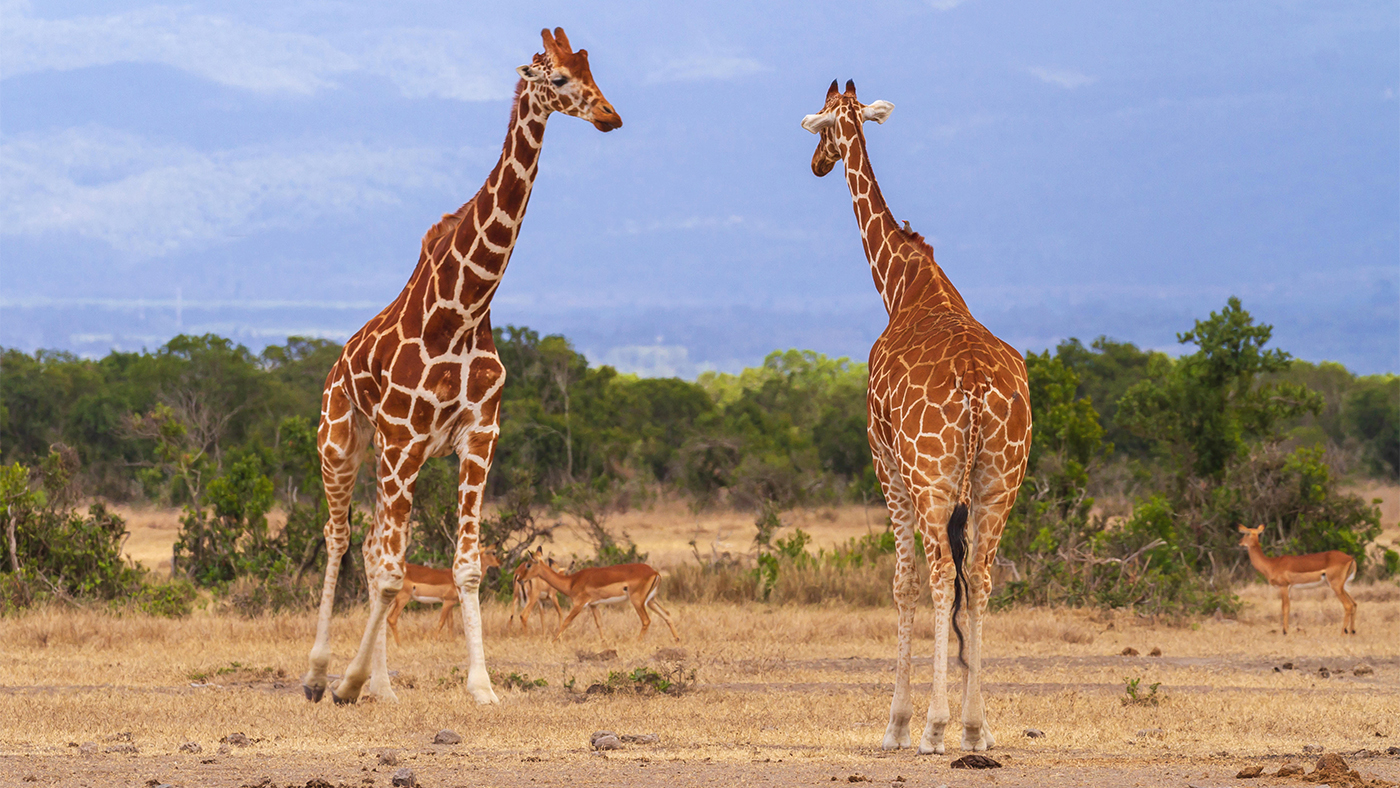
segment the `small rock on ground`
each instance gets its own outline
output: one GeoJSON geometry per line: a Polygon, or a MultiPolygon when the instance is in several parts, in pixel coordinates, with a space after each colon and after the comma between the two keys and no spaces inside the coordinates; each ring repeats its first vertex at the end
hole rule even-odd
{"type": "Polygon", "coordinates": [[[128,743],[122,743],[110,746],[104,749],[104,753],[119,753],[134,754],[138,753],[138,749],[134,744],[128,743]]]}
{"type": "Polygon", "coordinates": [[[1400,746],[1392,746],[1387,749],[1387,754],[1400,756],[1400,746]]]}
{"type": "Polygon", "coordinates": [[[1302,748],[1303,752],[1308,753],[1319,753],[1323,752],[1323,745],[1304,745],[1302,748]]]}
{"type": "Polygon", "coordinates": [[[1284,662],[1281,667],[1285,670],[1294,670],[1294,663],[1290,662],[1284,662]]]}
{"type": "Polygon", "coordinates": [[[1029,738],[1041,738],[1045,736],[1044,732],[1035,728],[1028,728],[1024,730],[1024,735],[1029,738]]]}
{"type": "Polygon", "coordinates": [[[1375,669],[1365,663],[1360,663],[1354,667],[1353,672],[1355,676],[1364,676],[1373,674],[1375,669]]]}
{"type": "Polygon", "coordinates": [[[221,743],[242,747],[250,746],[252,742],[246,735],[240,732],[236,732],[228,735],[220,739],[221,743]]]}
{"type": "Polygon", "coordinates": [[[654,744],[659,742],[659,735],[654,733],[647,734],[625,734],[618,737],[621,742],[631,744],[654,744]]]}
{"type": "Polygon", "coordinates": [[[1318,669],[1318,675],[1323,678],[1330,678],[1331,672],[1327,667],[1323,666],[1318,669]]]}
{"type": "Polygon", "coordinates": [[[1317,762],[1315,766],[1316,772],[1325,775],[1331,775],[1342,776],[1347,774],[1351,771],[1350,768],[1340,755],[1333,753],[1329,753],[1323,755],[1317,762]]]}
{"type": "Polygon", "coordinates": [[[1156,657],[1162,656],[1162,650],[1158,647],[1153,647],[1149,653],[1149,656],[1156,657]]]}
{"type": "Polygon", "coordinates": [[[1119,653],[1123,656],[1138,656],[1139,652],[1133,647],[1130,646],[1125,648],[1119,653]]]}
{"type": "Polygon", "coordinates": [[[454,731],[450,729],[443,729],[434,736],[434,744],[453,745],[461,743],[462,737],[454,731]]]}
{"type": "Polygon", "coordinates": [[[1262,773],[1264,767],[1260,766],[1250,766],[1239,771],[1236,776],[1237,779],[1247,779],[1259,777],[1262,773]]]}
{"type": "Polygon", "coordinates": [[[183,752],[198,754],[202,752],[202,746],[196,742],[186,742],[179,746],[178,751],[183,752]]]}
{"type": "Polygon", "coordinates": [[[404,767],[397,770],[394,774],[391,782],[392,786],[400,788],[412,788],[418,785],[413,771],[409,767],[404,767]]]}
{"type": "Polygon", "coordinates": [[[617,658],[617,653],[615,649],[607,649],[597,652],[589,652],[581,650],[576,651],[576,658],[580,661],[610,661],[617,658]]]}
{"type": "Polygon", "coordinates": [[[1272,776],[1277,777],[1285,777],[1299,775],[1304,773],[1303,767],[1299,765],[1291,763],[1286,763],[1272,776]]]}
{"type": "Polygon", "coordinates": [[[398,756],[397,751],[391,749],[380,751],[378,760],[379,765],[394,766],[398,764],[398,756]]]}
{"type": "Polygon", "coordinates": [[[967,754],[953,761],[949,764],[950,768],[967,769],[978,769],[1001,768],[1002,764],[990,757],[978,754],[967,754]]]}
{"type": "Polygon", "coordinates": [[[619,738],[614,732],[608,731],[595,731],[590,738],[590,745],[596,750],[614,750],[622,748],[622,744],[619,738]]]}
{"type": "Polygon", "coordinates": [[[871,778],[863,774],[857,773],[849,775],[846,779],[847,783],[868,782],[872,782],[871,778]]]}

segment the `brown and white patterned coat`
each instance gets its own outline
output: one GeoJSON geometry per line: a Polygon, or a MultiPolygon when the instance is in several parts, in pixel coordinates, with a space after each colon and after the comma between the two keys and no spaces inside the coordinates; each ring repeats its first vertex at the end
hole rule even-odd
{"type": "Polygon", "coordinates": [[[392,699],[385,654],[385,617],[404,580],[409,517],[417,475],[426,458],[454,453],[460,458],[458,535],[452,572],[459,596],[468,648],[468,689],[478,702],[496,702],[484,661],[478,588],[482,577],[478,532],[483,492],[499,432],[499,407],[505,372],[493,344],[489,308],[516,242],[537,171],[546,121],[551,113],[560,112],[590,121],[601,132],[616,129],[623,123],[592,80],[586,49],[573,52],[563,30],[542,31],[545,52],[517,70],[520,76],[502,156],[476,197],[432,227],[424,237],[418,265],[399,297],[349,339],[326,381],[318,439],[330,517],[325,527],[328,561],[315,639],[303,683],[307,698],[319,702],[327,687],[330,619],[340,560],[349,543],[349,508],[356,475],[371,439],[376,447],[377,502],[372,528],[362,547],[371,591],[371,614],[357,652],[332,694],[337,703],[356,701],[367,679],[369,695],[392,699]]]}
{"type": "Polygon", "coordinates": [[[931,247],[905,222],[901,228],[885,203],[867,158],[863,121],[885,122],[894,106],[888,102],[859,103],[853,82],[841,93],[833,81],[821,112],[804,118],[803,127],[821,137],[811,165],[815,175],[824,176],[842,160],[867,258],[890,321],[870,352],[868,402],[870,447],[897,537],[897,559],[893,590],[899,617],[895,692],[883,745],[887,750],[910,746],[911,637],[918,593],[915,533],[922,535],[927,553],[935,612],[934,694],[918,752],[944,753],[943,733],[950,717],[947,693],[948,623],[959,636],[959,658],[964,659],[963,634],[956,620],[965,587],[967,593],[966,676],[962,710],[963,749],[981,751],[995,744],[986,722],[981,683],[981,631],[990,588],[990,573],[1001,534],[1023,478],[1031,439],[1031,415],[1026,370],[1022,356],[972,317],[964,300],[935,261],[931,247]]]}

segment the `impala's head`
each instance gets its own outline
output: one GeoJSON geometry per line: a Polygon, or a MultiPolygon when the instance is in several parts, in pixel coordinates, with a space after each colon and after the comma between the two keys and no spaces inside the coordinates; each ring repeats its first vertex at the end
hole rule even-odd
{"type": "Polygon", "coordinates": [[[895,107],[890,102],[878,100],[868,105],[863,104],[857,99],[854,81],[847,81],[845,93],[838,92],[838,81],[833,80],[828,90],[825,103],[820,112],[805,117],[801,124],[803,128],[819,136],[819,141],[812,160],[812,171],[819,177],[825,176],[842,157],[841,141],[855,134],[863,122],[873,120],[882,125],[895,107]]]}
{"type": "Polygon", "coordinates": [[[483,570],[491,568],[498,568],[502,565],[499,556],[494,549],[483,549],[480,554],[480,563],[483,570]]]}
{"type": "Polygon", "coordinates": [[[544,559],[543,548],[539,547],[533,552],[527,552],[520,563],[516,567],[514,571],[515,581],[521,583],[539,576],[541,572],[540,566],[554,567],[554,562],[552,558],[544,559]]]}
{"type": "Polygon", "coordinates": [[[1240,525],[1238,529],[1242,536],[1239,546],[1248,548],[1248,547],[1260,546],[1259,537],[1263,532],[1265,525],[1260,525],[1253,529],[1240,525]]]}
{"type": "Polygon", "coordinates": [[[517,68],[518,73],[538,99],[548,109],[581,118],[590,122],[599,130],[606,132],[622,126],[622,120],[594,82],[589,66],[587,50],[573,51],[563,28],[555,28],[553,33],[546,29],[541,31],[545,51],[534,56],[531,63],[517,68]]]}

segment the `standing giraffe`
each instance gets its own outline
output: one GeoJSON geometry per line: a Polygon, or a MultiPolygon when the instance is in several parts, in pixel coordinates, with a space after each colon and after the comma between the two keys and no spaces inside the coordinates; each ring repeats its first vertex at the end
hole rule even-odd
{"type": "Polygon", "coordinates": [[[340,559],[347,548],[351,492],[367,446],[373,436],[377,461],[377,499],[372,529],[362,546],[371,599],[370,617],[357,651],[331,696],[338,704],[357,701],[368,678],[368,695],[395,700],[386,665],[384,619],[404,580],[408,522],[417,475],[425,459],[455,452],[459,458],[459,525],[452,574],[460,600],[468,651],[468,688],[477,703],[498,702],[485,667],[478,590],[482,576],[478,535],[482,496],[497,439],[500,400],[505,374],[493,342],[489,308],[516,241],[536,174],[546,121],[553,111],[589,120],[598,130],[609,132],[623,124],[592,79],[586,49],[573,52],[562,28],[541,31],[545,52],[517,70],[520,76],[502,156],[479,192],[455,213],[446,215],[424,237],[418,265],[401,294],[348,341],[326,381],[318,439],[329,518],[325,528],[328,559],[315,639],[303,685],[308,700],[320,701],[327,687],[329,630],[340,559]]]}
{"type": "Polygon", "coordinates": [[[986,722],[981,683],[981,630],[990,588],[990,572],[1001,534],[1024,475],[1032,433],[1026,368],[1021,355],[975,320],[922,237],[894,219],[882,196],[869,163],[861,124],[868,119],[883,123],[895,107],[887,101],[860,104],[852,81],[841,94],[833,81],[821,112],[804,118],[802,127],[821,137],[810,166],[819,178],[842,160],[871,273],[889,314],[889,324],[872,348],[869,361],[868,434],[874,468],[881,483],[897,539],[897,559],[893,590],[899,617],[896,679],[890,719],[882,745],[887,750],[910,746],[911,635],[919,589],[914,567],[916,530],[925,540],[935,612],[934,694],[918,752],[944,753],[944,731],[950,717],[947,690],[949,620],[959,639],[959,661],[967,668],[962,707],[963,750],[983,751],[995,744],[986,722]],[[956,617],[967,593],[967,645],[956,617]]]}

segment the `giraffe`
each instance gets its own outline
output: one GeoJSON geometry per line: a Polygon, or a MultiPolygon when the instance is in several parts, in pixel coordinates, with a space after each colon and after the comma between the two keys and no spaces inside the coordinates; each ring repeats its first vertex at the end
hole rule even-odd
{"type": "Polygon", "coordinates": [[[355,479],[371,438],[376,450],[377,499],[372,528],[363,545],[371,602],[370,616],[357,651],[332,695],[336,703],[354,702],[362,695],[395,700],[386,665],[385,618],[404,581],[408,522],[417,475],[425,459],[455,452],[459,459],[459,528],[451,572],[458,593],[468,648],[468,689],[478,703],[497,703],[485,665],[478,594],[482,573],[478,535],[483,491],[499,433],[499,408],[505,373],[493,342],[489,308],[518,236],[537,169],[546,121],[553,111],[579,117],[605,132],[621,127],[622,120],[592,80],[587,50],[573,51],[562,28],[541,31],[545,51],[522,66],[502,155],[479,192],[455,213],[446,215],[424,235],[417,266],[398,298],[351,337],[326,379],[318,439],[329,519],[324,529],[328,559],[315,637],[302,687],[309,701],[318,702],[327,688],[330,620],[341,556],[348,547],[349,509],[355,479]]]}
{"type": "Polygon", "coordinates": [[[887,501],[897,545],[893,592],[898,613],[898,641],[895,688],[883,749],[910,747],[911,634],[919,591],[915,570],[916,532],[924,537],[935,613],[934,693],[918,752],[944,754],[944,730],[950,718],[947,691],[949,623],[958,637],[959,662],[966,668],[962,708],[963,750],[982,751],[994,745],[981,690],[981,630],[990,588],[990,573],[1001,534],[1024,475],[1031,438],[1031,414],[1026,370],[1022,356],[972,317],[962,297],[935,261],[932,249],[907,223],[897,223],[882,197],[867,155],[862,125],[868,119],[883,124],[895,107],[887,101],[860,104],[852,81],[841,94],[833,81],[821,112],[804,118],[802,127],[821,137],[810,166],[818,177],[825,176],[841,159],[873,278],[889,315],[889,323],[872,348],[869,361],[868,434],[874,468],[887,501]],[[957,616],[966,594],[967,644],[957,616]]]}

